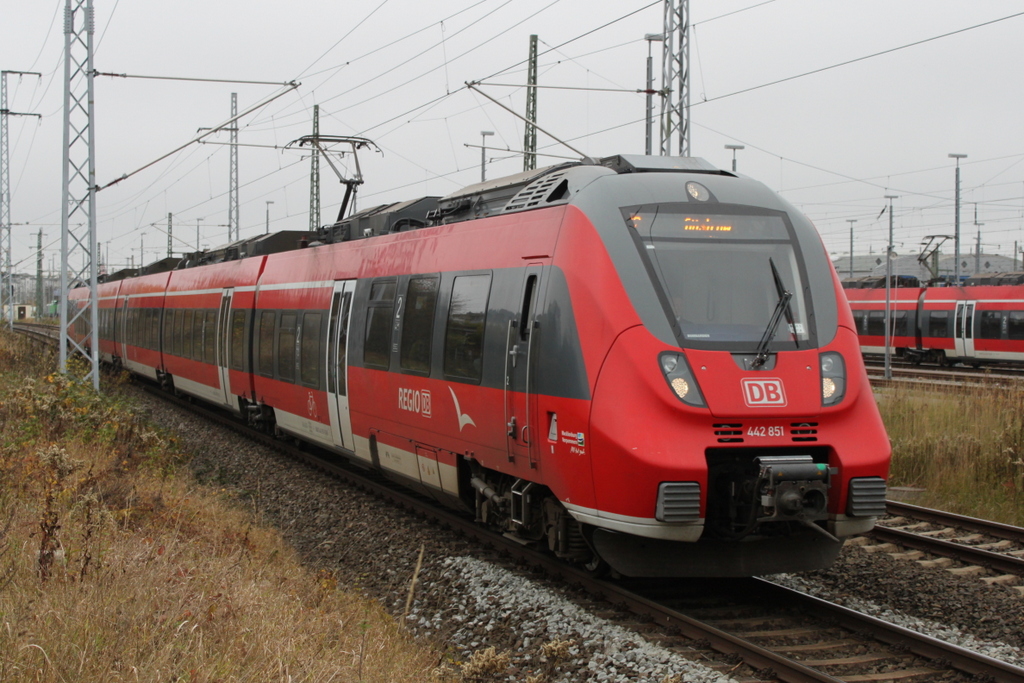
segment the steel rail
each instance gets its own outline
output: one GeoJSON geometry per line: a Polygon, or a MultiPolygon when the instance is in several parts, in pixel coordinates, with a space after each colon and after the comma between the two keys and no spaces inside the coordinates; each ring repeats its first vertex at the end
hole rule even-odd
{"type": "Polygon", "coordinates": [[[965,529],[1005,539],[1024,543],[1024,527],[1015,526],[918,506],[908,503],[893,501],[887,501],[887,510],[889,514],[907,517],[936,524],[959,527],[965,529]]]}
{"type": "Polygon", "coordinates": [[[897,544],[904,547],[985,567],[1002,573],[1024,575],[1024,559],[938,538],[928,537],[902,530],[877,526],[868,534],[882,541],[897,544]]]}
{"type": "Polygon", "coordinates": [[[791,604],[799,602],[809,611],[817,615],[826,615],[839,625],[859,633],[865,633],[876,639],[909,651],[930,660],[948,662],[954,669],[998,683],[1024,683],[1024,668],[949,643],[792,589],[776,584],[764,579],[751,579],[767,594],[773,595],[776,599],[791,604]]]}

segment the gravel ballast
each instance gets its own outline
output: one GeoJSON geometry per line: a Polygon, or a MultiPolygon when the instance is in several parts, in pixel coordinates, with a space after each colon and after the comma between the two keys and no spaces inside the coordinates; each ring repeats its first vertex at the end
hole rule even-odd
{"type": "MultiPolygon", "coordinates": [[[[726,683],[732,679],[673,650],[649,642],[637,632],[593,614],[570,589],[554,585],[491,557],[458,535],[284,457],[138,390],[135,395],[156,423],[174,433],[193,455],[192,467],[201,482],[224,488],[268,523],[278,527],[312,567],[332,571],[342,586],[377,599],[416,633],[447,644],[450,661],[441,664],[452,669],[485,660],[488,647],[506,669],[487,680],[594,681],[682,681],[726,683]],[[405,614],[406,601],[421,549],[424,556],[411,609],[405,614]]],[[[778,575],[770,579],[887,619],[899,616],[902,624],[1018,664],[1023,643],[1022,600],[1010,590],[876,554],[845,548],[834,568],[798,576],[778,575]]]]}

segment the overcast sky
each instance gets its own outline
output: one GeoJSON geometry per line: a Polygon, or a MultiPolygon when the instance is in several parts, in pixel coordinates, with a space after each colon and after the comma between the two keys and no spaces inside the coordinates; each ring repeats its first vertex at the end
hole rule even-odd
{"type": "MultiPolygon", "coordinates": [[[[893,193],[896,251],[914,254],[925,235],[954,233],[954,152],[969,155],[961,162],[963,253],[972,253],[980,222],[984,252],[1012,255],[1015,239],[1024,245],[1024,15],[1024,3],[1004,1],[886,0],[691,0],[691,153],[725,169],[732,164],[726,144],[746,145],[738,154],[738,170],[778,191],[812,218],[834,258],[849,253],[849,220],[855,219],[856,253],[884,251],[888,227],[884,195],[893,193]]],[[[312,106],[319,103],[321,134],[366,136],[378,144],[382,152],[363,152],[359,208],[430,194],[445,195],[480,179],[480,131],[496,131],[487,144],[514,152],[488,151],[488,179],[522,171],[523,126],[518,119],[465,86],[468,80],[494,84],[480,87],[521,114],[526,104],[523,84],[530,33],[540,36],[539,84],[578,88],[539,90],[538,125],[591,157],[644,152],[644,94],[648,34],[662,31],[662,2],[610,0],[406,0],[249,2],[96,0],[95,69],[136,75],[300,82],[301,86],[240,121],[239,141],[245,145],[283,145],[312,131],[312,106]]],[[[35,272],[35,233],[42,228],[47,268],[59,256],[63,95],[63,0],[3,1],[0,25],[0,70],[41,71],[42,78],[7,76],[9,110],[40,113],[43,118],[9,117],[14,260],[17,272],[35,272]]],[[[197,220],[202,246],[226,241],[229,150],[222,144],[197,144],[98,194],[98,237],[113,268],[166,255],[167,213],[173,214],[176,253],[195,249],[197,220]]],[[[99,186],[145,165],[229,117],[231,92],[237,92],[240,112],[281,89],[274,86],[97,77],[95,87],[96,165],[99,186]]],[[[271,230],[308,228],[309,161],[305,151],[240,147],[240,219],[242,237],[264,232],[268,207],[271,230]]],[[[344,190],[322,163],[322,224],[335,218],[344,190]]],[[[575,153],[539,132],[540,152],[571,157],[575,153]]],[[[660,73],[660,54],[655,43],[655,70],[660,73]]],[[[561,160],[541,156],[539,166],[561,160]]],[[[227,143],[227,132],[209,140],[227,143]]]]}

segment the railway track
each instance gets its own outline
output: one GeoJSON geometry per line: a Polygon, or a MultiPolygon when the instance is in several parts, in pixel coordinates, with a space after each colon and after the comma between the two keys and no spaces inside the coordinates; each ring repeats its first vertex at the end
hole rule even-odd
{"type": "Polygon", "coordinates": [[[609,604],[624,607],[646,623],[647,637],[668,646],[692,651],[711,650],[739,662],[719,670],[747,683],[767,681],[822,682],[968,680],[975,676],[1001,683],[1024,683],[1024,669],[761,579],[711,582],[604,580],[483,528],[466,517],[438,507],[433,502],[397,486],[375,473],[352,467],[339,458],[250,430],[233,418],[148,386],[151,392],[306,464],[368,491],[415,514],[423,515],[472,539],[478,547],[491,549],[537,568],[567,584],[576,585],[609,604]]]}
{"type": "Polygon", "coordinates": [[[413,513],[424,516],[520,562],[524,562],[613,605],[622,606],[663,631],[652,636],[664,644],[693,649],[695,644],[738,659],[746,666],[745,681],[827,682],[848,681],[927,680],[954,670],[968,676],[980,675],[999,682],[1024,683],[1024,669],[947,643],[761,579],[689,583],[680,591],[680,581],[609,581],[593,577],[590,573],[480,527],[468,517],[437,507],[435,503],[370,472],[350,466],[335,457],[250,430],[230,417],[168,394],[155,387],[147,387],[152,392],[302,462],[370,492],[413,513]]]}
{"type": "Polygon", "coordinates": [[[1013,587],[1024,596],[1024,528],[1017,527],[898,502],[887,502],[888,515],[869,535],[880,543],[862,548],[874,552],[886,552],[898,558],[917,561],[927,566],[947,568],[952,573],[967,576],[977,576],[986,583],[1013,587]]]}
{"type": "MultiPolygon", "coordinates": [[[[946,368],[922,366],[911,363],[899,363],[891,365],[892,382],[911,382],[924,384],[958,386],[970,385],[979,386],[1019,386],[1024,379],[1024,370],[1010,367],[983,367],[979,368],[965,367],[946,368]]],[[[865,360],[868,377],[876,387],[885,382],[883,365],[878,361],[865,360]]]]}

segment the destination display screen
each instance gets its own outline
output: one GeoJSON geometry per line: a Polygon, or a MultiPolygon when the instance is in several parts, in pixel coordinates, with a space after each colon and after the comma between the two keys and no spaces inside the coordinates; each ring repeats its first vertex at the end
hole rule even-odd
{"type": "Polygon", "coordinates": [[[650,209],[642,207],[634,210],[624,210],[624,216],[629,227],[639,231],[644,237],[665,238],[731,240],[790,240],[787,228],[781,217],[774,215],[743,215],[687,213],[663,208],[650,209]]]}

